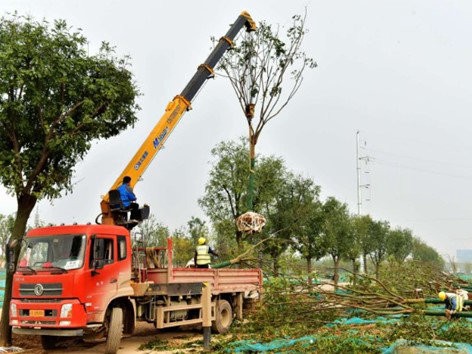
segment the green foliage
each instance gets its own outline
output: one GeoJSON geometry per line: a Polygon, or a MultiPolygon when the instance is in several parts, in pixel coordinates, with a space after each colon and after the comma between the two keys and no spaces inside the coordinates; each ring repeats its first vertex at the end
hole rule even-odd
{"type": "Polygon", "coordinates": [[[249,166],[247,162],[248,150],[244,139],[242,137],[239,142],[222,142],[212,149],[211,154],[216,160],[213,164],[210,174],[210,178],[205,187],[205,194],[199,201],[199,203],[213,222],[235,218],[245,212],[244,202],[243,198],[246,191],[246,185],[249,174],[249,166]]]}
{"type": "Polygon", "coordinates": [[[388,288],[406,298],[414,298],[415,294],[412,292],[416,289],[421,289],[425,297],[436,297],[438,289],[443,289],[448,288],[447,280],[439,269],[426,262],[411,260],[407,260],[401,263],[397,262],[389,262],[384,264],[380,270],[379,275],[379,280],[388,288]]]}
{"type": "Polygon", "coordinates": [[[414,260],[416,260],[430,263],[431,265],[435,266],[439,269],[443,269],[445,264],[444,260],[438,253],[435,249],[429,246],[418,238],[414,238],[413,241],[412,256],[414,260]]]}
{"type": "Polygon", "coordinates": [[[168,349],[169,345],[167,340],[157,339],[159,338],[155,339],[146,343],[140,345],[138,349],[141,350],[164,350],[168,349]]]}
{"type": "Polygon", "coordinates": [[[87,39],[78,31],[72,31],[64,21],[55,21],[52,25],[46,21],[39,21],[16,15],[0,18],[0,182],[14,195],[32,195],[37,199],[58,197],[63,190],[72,190],[71,178],[75,164],[84,157],[94,139],[113,137],[136,121],[135,111],[139,108],[134,100],[138,93],[128,69],[128,58],[116,58],[112,46],[104,43],[98,54],[89,56],[87,52],[87,39]]]}
{"type": "Polygon", "coordinates": [[[0,254],[1,256],[5,256],[5,248],[7,240],[11,237],[13,231],[14,221],[14,215],[7,215],[7,216],[0,214],[0,248],[1,252],[0,254]]]}
{"type": "Polygon", "coordinates": [[[370,253],[370,257],[375,267],[375,273],[377,277],[378,275],[381,263],[386,259],[387,255],[387,242],[390,229],[389,223],[385,221],[374,221],[370,226],[369,230],[368,239],[371,244],[372,248],[372,252],[370,253]]]}
{"type": "Polygon", "coordinates": [[[173,242],[173,265],[177,267],[185,267],[188,261],[193,258],[194,254],[196,242],[195,244],[192,239],[184,235],[175,236],[175,234],[172,238],[173,242]]]}
{"type": "Polygon", "coordinates": [[[390,231],[387,236],[387,253],[393,257],[397,262],[404,262],[406,258],[410,255],[413,249],[413,238],[411,230],[398,228],[390,231]]]}
{"type": "Polygon", "coordinates": [[[452,322],[420,315],[413,315],[404,318],[401,322],[387,328],[385,332],[385,339],[391,342],[393,342],[398,339],[404,339],[413,341],[417,343],[436,345],[433,341],[440,340],[454,342],[472,343],[472,330],[470,322],[462,320],[452,322]]]}
{"type": "Polygon", "coordinates": [[[168,227],[161,223],[156,220],[155,216],[152,213],[149,218],[143,222],[140,226],[142,237],[143,243],[147,246],[163,246],[167,245],[167,238],[170,237],[170,233],[168,227]]]}
{"type": "Polygon", "coordinates": [[[193,240],[194,244],[197,244],[198,238],[203,237],[208,238],[209,232],[208,228],[206,225],[205,221],[204,221],[197,217],[193,217],[189,220],[187,224],[189,233],[192,240],[193,240]]]}
{"type": "Polygon", "coordinates": [[[323,220],[321,245],[331,257],[333,259],[334,267],[334,280],[337,285],[338,278],[339,264],[341,258],[346,257],[353,244],[354,244],[355,234],[353,230],[348,209],[346,204],[340,202],[333,197],[329,197],[322,206],[323,220]]]}
{"type": "MultiPolygon", "coordinates": [[[[242,138],[237,142],[220,142],[212,151],[215,161],[210,172],[210,178],[205,187],[205,195],[198,201],[213,223],[214,228],[218,233],[218,250],[222,242],[228,242],[232,239],[236,242],[238,251],[242,251],[242,244],[245,239],[241,233],[237,231],[235,223],[236,218],[247,211],[246,203],[247,193],[246,185],[250,173],[247,161],[248,152],[246,140],[242,138]],[[223,236],[231,237],[224,241],[223,236]]],[[[260,211],[268,205],[272,205],[275,197],[283,183],[286,170],[282,159],[273,157],[261,157],[255,169],[256,178],[255,189],[255,196],[253,200],[254,211],[260,211]]],[[[250,238],[251,242],[256,240],[250,238]]]]}

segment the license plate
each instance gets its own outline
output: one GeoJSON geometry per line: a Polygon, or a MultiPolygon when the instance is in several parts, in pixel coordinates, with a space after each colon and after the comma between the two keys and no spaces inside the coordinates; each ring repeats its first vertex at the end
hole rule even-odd
{"type": "Polygon", "coordinates": [[[33,317],[44,317],[44,310],[30,310],[30,316],[33,317]]]}

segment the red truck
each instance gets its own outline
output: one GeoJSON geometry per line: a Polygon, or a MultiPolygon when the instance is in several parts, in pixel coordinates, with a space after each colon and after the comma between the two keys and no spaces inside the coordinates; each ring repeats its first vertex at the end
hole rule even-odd
{"type": "Polygon", "coordinates": [[[140,218],[132,221],[127,217],[129,212],[123,206],[116,189],[125,175],[132,177],[132,186],[137,182],[184,114],[190,107],[191,102],[206,80],[213,77],[213,69],[226,50],[231,48],[233,39],[244,26],[249,31],[255,30],[255,23],[247,12],[242,12],[225,35],[219,41],[206,61],[198,67],[197,71],[183,91],[168,104],[162,116],[131,160],[101,201],[101,213],[97,219],[97,224],[58,226],[33,229],[23,239],[20,253],[9,257],[9,270],[14,271],[10,317],[10,324],[15,334],[40,335],[44,349],[51,348],[65,337],[106,338],[106,353],[116,353],[123,333],[132,334],[137,320],[152,323],[158,328],[162,328],[208,322],[208,313],[211,308],[212,327],[216,332],[223,333],[228,330],[234,316],[241,319],[244,303],[257,296],[261,290],[262,278],[260,269],[210,269],[176,268],[172,267],[172,243],[170,239],[165,247],[146,247],[132,246],[130,230],[149,215],[149,209],[147,205],[140,209],[140,218]],[[205,283],[211,284],[211,293],[202,290],[205,283]],[[14,259],[19,262],[15,269],[14,259]],[[211,304],[204,308],[203,303],[211,304]]]}
{"type": "Polygon", "coordinates": [[[226,333],[234,318],[242,319],[245,302],[251,302],[260,294],[262,283],[261,269],[229,269],[173,268],[172,263],[172,240],[164,247],[140,247],[132,244],[129,230],[119,225],[90,225],[47,226],[29,231],[23,241],[17,270],[14,275],[10,313],[10,324],[15,334],[40,335],[44,349],[52,349],[63,337],[80,336],[87,338],[107,337],[106,353],[116,353],[122,333],[132,334],[137,320],[152,323],[159,329],[177,326],[202,323],[202,283],[209,282],[212,290],[212,329],[218,333],[226,333]]]}

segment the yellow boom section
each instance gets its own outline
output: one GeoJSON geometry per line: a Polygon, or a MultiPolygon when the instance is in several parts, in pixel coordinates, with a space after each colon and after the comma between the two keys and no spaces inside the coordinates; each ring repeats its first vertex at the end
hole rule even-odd
{"type": "MultiPolygon", "coordinates": [[[[121,185],[123,177],[127,176],[131,177],[131,186],[134,186],[158,152],[183,115],[190,107],[190,102],[186,100],[183,96],[178,95],[168,104],[163,115],[126,167],[111,187],[111,189],[116,189],[121,185]]],[[[103,199],[108,201],[108,194],[103,199]]]]}

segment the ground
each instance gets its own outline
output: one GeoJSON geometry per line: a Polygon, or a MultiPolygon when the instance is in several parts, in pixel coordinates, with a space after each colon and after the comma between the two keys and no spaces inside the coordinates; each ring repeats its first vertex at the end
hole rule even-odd
{"type": "MultiPolygon", "coordinates": [[[[152,325],[144,323],[138,323],[135,333],[131,336],[123,338],[121,342],[120,348],[117,354],[143,354],[172,353],[171,347],[179,346],[182,342],[198,340],[202,340],[203,336],[201,330],[197,328],[184,330],[165,331],[163,332],[156,329],[152,325]],[[169,350],[152,351],[150,350],[138,350],[140,346],[154,340],[165,340],[169,342],[169,350]]],[[[55,354],[65,353],[72,354],[100,354],[104,353],[105,347],[105,343],[75,343],[65,348],[61,348],[46,351],[42,349],[40,340],[38,336],[21,336],[13,335],[13,346],[25,349],[22,353],[33,354],[44,354],[48,353],[55,354]]]]}

